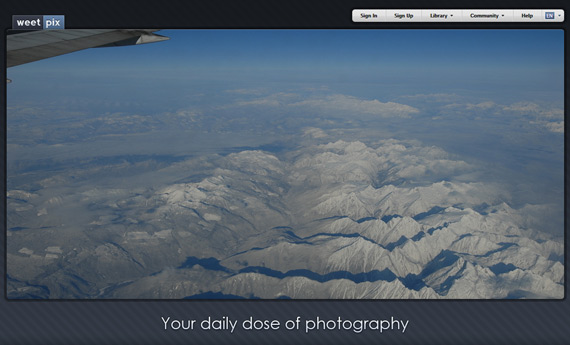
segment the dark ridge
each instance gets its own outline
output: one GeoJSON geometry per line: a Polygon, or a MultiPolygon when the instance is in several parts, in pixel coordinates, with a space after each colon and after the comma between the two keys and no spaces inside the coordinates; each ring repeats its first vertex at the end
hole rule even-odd
{"type": "Polygon", "coordinates": [[[66,273],[64,274],[71,278],[77,281],[78,282],[82,285],[87,286],[91,286],[92,284],[87,281],[79,276],[73,273],[66,273]]]}
{"type": "Polygon", "coordinates": [[[314,220],[317,221],[321,221],[337,219],[341,219],[348,218],[348,216],[329,216],[331,217],[327,217],[314,220]]]}
{"type": "Polygon", "coordinates": [[[126,255],[136,264],[142,269],[144,270],[145,269],[144,265],[143,265],[130,254],[127,250],[117,243],[112,241],[108,243],[114,246],[120,250],[126,255]]]}
{"type": "Polygon", "coordinates": [[[413,219],[417,221],[420,220],[421,220],[431,215],[436,214],[446,209],[438,206],[434,206],[429,210],[425,212],[420,213],[414,216],[413,219]]]}
{"type": "Polygon", "coordinates": [[[402,245],[408,241],[408,238],[402,235],[397,241],[393,242],[390,243],[385,246],[385,249],[391,251],[395,248],[401,245],[402,245]]]}
{"type": "Polygon", "coordinates": [[[205,179],[213,175],[205,174],[194,174],[175,181],[174,183],[196,183],[200,182],[205,179]]]}
{"type": "Polygon", "coordinates": [[[284,144],[278,144],[275,143],[271,144],[266,144],[258,146],[243,146],[233,147],[226,150],[230,152],[254,151],[258,150],[273,153],[279,153],[284,152],[290,149],[290,147],[289,147],[284,144]]]}
{"type": "Polygon", "coordinates": [[[312,246],[316,244],[313,243],[308,241],[300,240],[298,241],[293,242],[296,244],[305,244],[310,245],[312,246]]]}
{"type": "Polygon", "coordinates": [[[289,240],[291,240],[291,243],[299,244],[303,244],[314,245],[314,244],[308,241],[306,241],[307,238],[311,238],[310,237],[304,238],[302,238],[297,235],[292,231],[290,230],[288,230],[283,233],[286,235],[287,235],[292,238],[292,241],[289,237],[289,240]]]}
{"type": "MultiPolygon", "coordinates": [[[[115,298],[112,293],[120,288],[133,284],[134,281],[128,281],[126,282],[121,282],[105,288],[102,292],[98,297],[99,298],[115,298]]],[[[161,272],[163,271],[161,271],[154,273],[150,275],[153,276],[161,272]]]]}
{"type": "Polygon", "coordinates": [[[407,241],[407,237],[403,236],[397,241],[384,246],[373,240],[369,238],[358,233],[352,233],[348,234],[340,233],[319,233],[302,238],[298,236],[291,231],[284,232],[288,234],[296,239],[301,240],[294,243],[301,244],[299,243],[309,244],[313,245],[313,243],[305,241],[319,236],[339,237],[348,238],[355,238],[359,237],[369,242],[379,246],[390,251],[399,246],[407,241]]]}
{"type": "Polygon", "coordinates": [[[386,223],[387,223],[391,220],[395,218],[402,218],[402,216],[395,214],[393,215],[386,215],[381,218],[382,221],[386,223]]]}
{"type": "Polygon", "coordinates": [[[337,271],[328,273],[323,275],[304,269],[298,269],[289,271],[285,273],[264,267],[256,266],[250,266],[240,270],[239,273],[257,273],[280,279],[288,277],[303,277],[323,283],[332,280],[343,279],[347,279],[357,283],[365,282],[386,281],[390,282],[396,279],[397,277],[393,272],[388,269],[384,269],[383,271],[374,270],[369,272],[364,272],[356,274],[346,271],[337,271]]]}
{"type": "Polygon", "coordinates": [[[376,217],[363,217],[365,218],[361,218],[355,221],[358,223],[360,223],[358,224],[368,221],[375,220],[379,219],[376,217]]]}
{"type": "MultiPolygon", "coordinates": [[[[300,276],[320,282],[324,282],[339,279],[347,279],[356,283],[367,282],[384,281],[392,281],[398,277],[388,269],[381,271],[375,270],[368,272],[354,274],[347,271],[339,271],[328,273],[323,275],[304,269],[291,270],[285,273],[264,267],[256,266],[250,266],[239,270],[239,273],[258,273],[277,278],[282,279],[286,277],[300,276]]],[[[200,259],[196,257],[188,257],[184,263],[178,267],[180,269],[193,267],[195,265],[199,265],[208,270],[220,271],[228,273],[232,273],[229,269],[221,265],[219,260],[213,257],[209,258],[200,259]]]]}
{"type": "MultiPolygon", "coordinates": [[[[313,245],[313,243],[309,242],[295,234],[292,230],[288,230],[283,232],[283,237],[290,241],[291,242],[297,244],[306,244],[313,245]]],[[[291,229],[293,228],[287,227],[280,227],[278,228],[287,229],[291,229]]]]}
{"type": "Polygon", "coordinates": [[[293,232],[294,231],[289,230],[287,231],[284,232],[284,233],[291,236],[292,237],[296,239],[300,239],[298,240],[304,239],[300,237],[293,232]]]}
{"type": "Polygon", "coordinates": [[[427,230],[428,234],[432,235],[436,230],[440,230],[448,226],[450,224],[446,222],[441,226],[432,228],[431,228],[427,230]]]}
{"type": "Polygon", "coordinates": [[[273,230],[286,229],[292,229],[291,227],[287,226],[277,226],[272,228],[273,230]]]}
{"type": "Polygon", "coordinates": [[[464,234],[458,237],[459,238],[455,241],[460,240],[464,238],[473,236],[473,235],[469,233],[465,233],[467,234],[464,234]]]}
{"type": "Polygon", "coordinates": [[[193,256],[189,256],[183,264],[178,267],[179,269],[186,268],[191,268],[195,265],[199,265],[208,270],[221,271],[228,273],[232,272],[225,267],[219,264],[219,260],[213,257],[207,258],[203,258],[201,259],[193,256]]]}
{"type": "Polygon", "coordinates": [[[465,261],[462,267],[455,275],[451,276],[448,277],[440,286],[435,289],[435,291],[441,295],[447,295],[449,291],[449,290],[453,285],[455,281],[461,277],[467,265],[467,261],[466,263],[465,261]]]}
{"type": "Polygon", "coordinates": [[[467,234],[464,234],[460,236],[452,242],[452,245],[461,240],[464,238],[473,236],[473,235],[469,233],[465,233],[467,234]]]}
{"type": "Polygon", "coordinates": [[[422,231],[419,232],[410,239],[415,242],[416,242],[420,240],[421,238],[425,237],[425,233],[422,231]]]}
{"type": "Polygon", "coordinates": [[[356,233],[347,234],[341,233],[319,233],[306,237],[302,239],[311,239],[320,236],[340,237],[347,238],[351,238],[362,237],[360,234],[356,233]]]}
{"type": "Polygon", "coordinates": [[[67,288],[64,290],[68,292],[67,294],[69,295],[70,293],[74,295],[74,297],[79,298],[81,298],[78,296],[83,296],[87,295],[77,284],[76,282],[72,281],[70,283],[71,287],[73,287],[77,293],[73,293],[71,292],[72,290],[67,288]]]}
{"type": "Polygon", "coordinates": [[[418,291],[427,285],[425,283],[420,276],[413,274],[409,273],[406,277],[400,277],[399,279],[406,288],[411,289],[418,291]]]}
{"type": "Polygon", "coordinates": [[[517,269],[517,267],[510,263],[508,264],[502,263],[498,263],[494,265],[489,267],[490,270],[496,275],[497,275],[510,272],[516,269],[517,269]]]}
{"type": "Polygon", "coordinates": [[[420,276],[422,279],[439,270],[444,267],[450,266],[456,262],[460,258],[454,252],[447,250],[442,250],[432,261],[427,264],[420,274],[420,276]]]}
{"type": "MultiPolygon", "coordinates": [[[[427,286],[424,281],[425,278],[435,272],[445,267],[451,266],[460,258],[454,252],[447,250],[442,250],[432,261],[428,263],[419,275],[409,274],[405,277],[399,279],[405,287],[418,291],[423,287],[427,286]]],[[[447,279],[438,287],[433,289],[440,295],[445,295],[456,279],[460,278],[467,264],[464,264],[460,271],[455,275],[447,279]]]]}
{"type": "Polygon", "coordinates": [[[284,295],[282,295],[276,298],[277,299],[292,299],[291,297],[284,295]]]}
{"type": "MultiPolygon", "coordinates": [[[[250,251],[254,251],[266,249],[268,247],[255,247],[239,252],[238,252],[229,256],[228,258],[232,257],[246,253],[250,251]]],[[[214,259],[212,258],[211,258],[209,259],[214,259]]],[[[219,259],[218,262],[219,264],[219,259]]],[[[221,267],[223,267],[222,265],[221,267]]]]}
{"type": "Polygon", "coordinates": [[[502,251],[509,248],[510,247],[515,246],[519,246],[515,243],[501,242],[497,244],[501,245],[501,247],[490,251],[484,254],[476,255],[473,256],[480,257],[487,257],[491,255],[500,251],[502,251]]]}
{"type": "Polygon", "coordinates": [[[24,227],[18,226],[16,227],[9,228],[10,231],[18,231],[30,229],[28,227],[24,227]]]}
{"type": "Polygon", "coordinates": [[[483,203],[483,204],[472,207],[473,210],[484,216],[488,215],[488,212],[486,211],[485,210],[489,208],[490,205],[486,204],[488,203],[483,203]]]}
{"type": "MultiPolygon", "coordinates": [[[[248,299],[246,298],[241,296],[230,294],[225,294],[221,292],[215,292],[210,291],[202,293],[184,297],[183,299],[248,299]]],[[[253,297],[249,299],[260,299],[258,298],[253,297]]]]}
{"type": "MultiPolygon", "coordinates": [[[[358,237],[363,239],[369,242],[379,246],[382,248],[386,249],[384,246],[369,238],[361,235],[362,234],[356,233],[347,234],[341,233],[319,233],[303,238],[304,240],[314,238],[318,236],[340,237],[347,238],[356,238],[358,237]]],[[[303,242],[297,242],[300,243],[305,243],[303,242]]]]}
{"type": "Polygon", "coordinates": [[[564,264],[564,255],[558,255],[554,253],[551,253],[549,257],[548,256],[548,260],[553,261],[557,261],[563,264],[564,264]]]}
{"type": "Polygon", "coordinates": [[[465,206],[461,203],[457,203],[459,204],[453,204],[452,207],[463,211],[464,209],[465,211],[465,206]]]}

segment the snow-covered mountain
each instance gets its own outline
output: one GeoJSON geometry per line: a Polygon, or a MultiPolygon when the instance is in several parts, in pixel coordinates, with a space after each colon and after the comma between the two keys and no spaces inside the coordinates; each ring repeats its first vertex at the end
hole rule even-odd
{"type": "Polygon", "coordinates": [[[9,190],[8,274],[9,297],[76,298],[348,298],[380,299],[564,298],[563,240],[528,226],[537,223],[528,218],[549,205],[529,205],[516,209],[510,206],[510,196],[500,185],[477,180],[476,167],[454,158],[439,148],[394,140],[371,143],[341,141],[309,146],[281,155],[258,150],[249,150],[217,157],[199,177],[135,190],[102,187],[75,191],[53,198],[30,191],[9,190]],[[64,226],[70,216],[58,215],[66,207],[77,207],[84,216],[72,226],[64,226]]]}

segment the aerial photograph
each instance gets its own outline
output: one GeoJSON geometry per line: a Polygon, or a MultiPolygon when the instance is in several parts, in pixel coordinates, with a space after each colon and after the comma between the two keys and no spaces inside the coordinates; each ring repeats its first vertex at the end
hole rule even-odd
{"type": "MultiPolygon", "coordinates": [[[[59,44],[59,53],[10,64],[10,44],[24,46],[27,38],[42,32],[8,35],[6,147],[6,298],[11,299],[400,299],[564,299],[564,30],[297,30],[159,30],[157,41],[98,42],[67,52],[74,39],[59,44]]],[[[90,30],[51,30],[54,36],[79,37],[90,30]]],[[[97,35],[114,35],[114,30],[100,30],[97,35]]]]}

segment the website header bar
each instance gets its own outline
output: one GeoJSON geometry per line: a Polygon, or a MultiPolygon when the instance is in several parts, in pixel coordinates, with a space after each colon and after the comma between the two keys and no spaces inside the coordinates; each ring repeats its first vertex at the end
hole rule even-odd
{"type": "Polygon", "coordinates": [[[554,22],[564,22],[564,10],[560,9],[354,9],[352,12],[352,18],[353,22],[435,22],[439,23],[446,22],[554,22]]]}

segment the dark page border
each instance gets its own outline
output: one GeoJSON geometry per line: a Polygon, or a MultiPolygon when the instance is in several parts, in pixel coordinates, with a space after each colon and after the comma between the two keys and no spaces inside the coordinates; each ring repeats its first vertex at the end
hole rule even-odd
{"type": "MultiPolygon", "coordinates": [[[[406,300],[386,301],[230,301],[9,301],[5,299],[5,271],[1,279],[0,320],[0,343],[15,344],[272,344],[299,343],[332,344],[566,344],[570,338],[570,304],[569,300],[527,301],[406,300]],[[294,318],[351,319],[409,319],[409,326],[405,333],[366,331],[359,334],[349,331],[317,331],[307,334],[302,331],[236,331],[233,335],[226,331],[164,331],[162,316],[183,319],[220,318],[224,316],[240,320],[250,318],[286,321],[294,318]]],[[[402,28],[402,24],[351,23],[351,10],[357,8],[517,8],[548,8],[570,10],[564,1],[532,3],[528,1],[481,1],[476,3],[415,1],[395,2],[329,0],[320,2],[293,0],[281,1],[222,0],[208,1],[114,1],[82,2],[63,0],[52,2],[29,0],[1,2],[0,7],[0,29],[4,32],[11,27],[11,15],[16,14],[64,14],[67,28],[152,28],[163,29],[186,28],[355,28],[402,28]]],[[[413,23],[406,28],[502,28],[517,29],[530,27],[519,23],[491,24],[437,24],[413,23]]],[[[6,176],[6,84],[2,84],[0,95],[2,120],[0,160],[3,182],[6,176]]],[[[568,28],[569,18],[562,24],[533,24],[530,28],[568,28]]],[[[0,45],[3,49],[0,62],[5,67],[6,35],[0,35],[0,45]]],[[[565,149],[565,194],[567,196],[568,154],[565,149]]],[[[5,233],[5,198],[1,198],[2,211],[0,215],[5,233]]],[[[565,109],[568,96],[568,69],[565,68],[565,109]]],[[[565,35],[565,67],[568,62],[568,36],[565,35]]],[[[0,248],[5,248],[5,236],[0,236],[0,248]]],[[[5,254],[0,256],[1,267],[5,268],[5,254]]],[[[1,79],[6,80],[6,70],[2,69],[1,79]]],[[[565,220],[569,211],[565,202],[565,220]]],[[[565,255],[565,270],[567,275],[567,255],[565,255]]],[[[570,143],[565,135],[565,148],[570,143]]],[[[5,183],[1,189],[5,196],[5,183]]]]}

